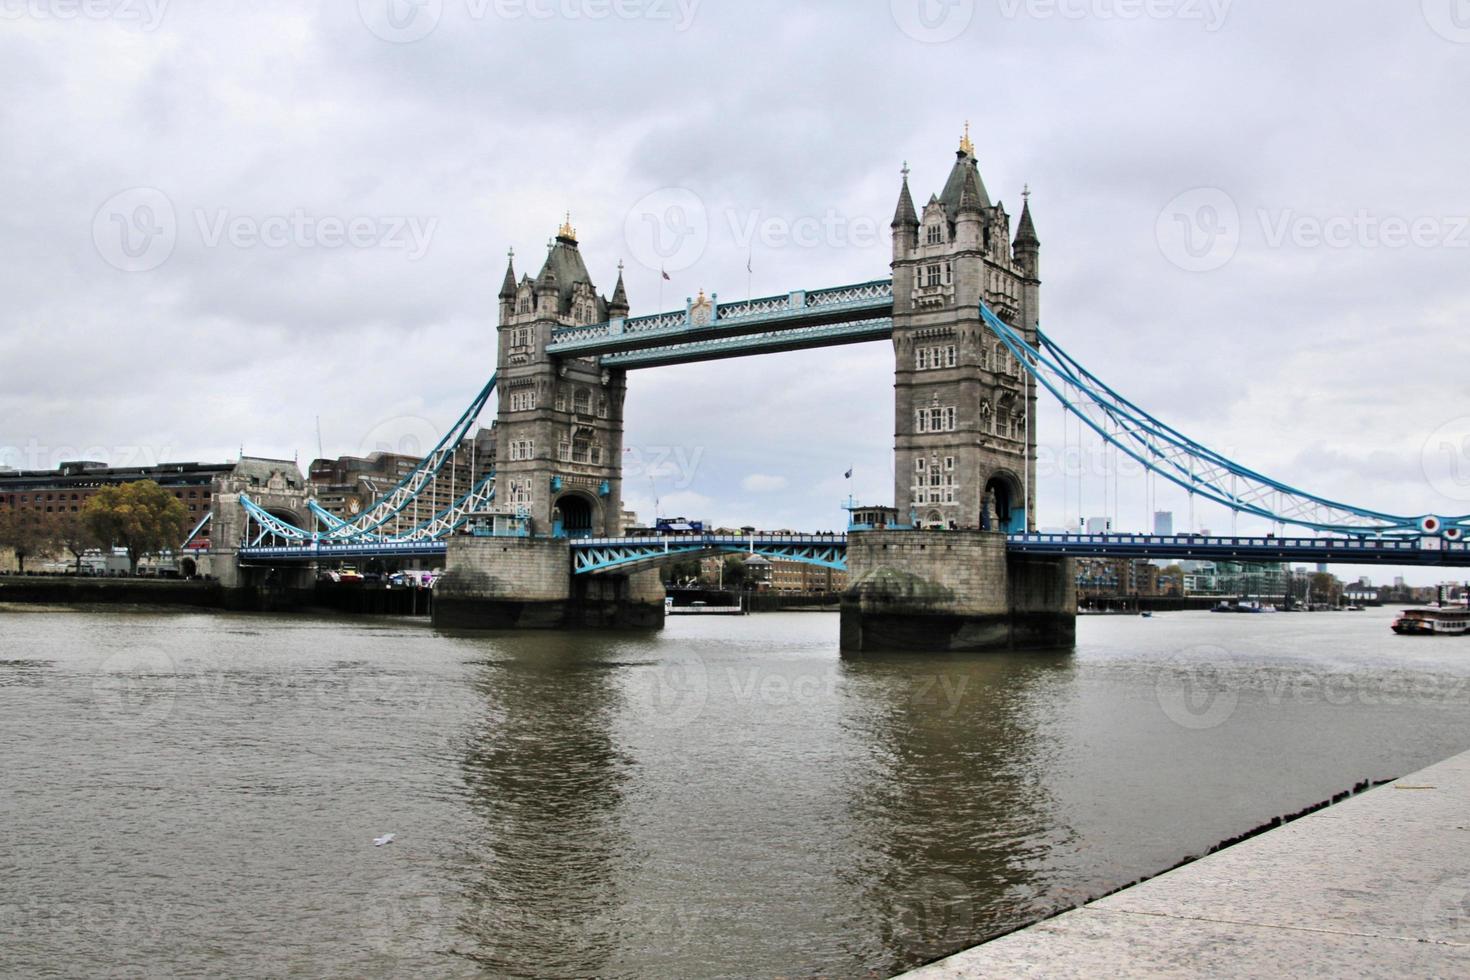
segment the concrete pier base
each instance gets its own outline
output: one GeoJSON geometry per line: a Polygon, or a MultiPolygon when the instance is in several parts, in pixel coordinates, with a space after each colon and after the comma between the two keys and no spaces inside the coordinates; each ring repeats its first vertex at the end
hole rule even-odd
{"type": "Polygon", "coordinates": [[[966,978],[1206,977],[1470,977],[1470,835],[1466,814],[1470,807],[1470,757],[1469,753],[1311,815],[1102,900],[908,974],[906,980],[958,980],[966,978]]]}
{"type": "Polygon", "coordinates": [[[878,531],[851,533],[848,538],[849,587],[841,603],[841,643],[843,651],[976,651],[1067,648],[1075,644],[1076,579],[1071,560],[1007,555],[1005,534],[977,531],[878,531]]]}
{"type": "Polygon", "coordinates": [[[450,538],[445,573],[435,585],[433,620],[436,627],[475,630],[556,629],[661,629],[664,624],[664,589],[656,570],[618,576],[573,576],[569,541],[561,539],[515,538],[481,538],[462,536],[450,538]]]}

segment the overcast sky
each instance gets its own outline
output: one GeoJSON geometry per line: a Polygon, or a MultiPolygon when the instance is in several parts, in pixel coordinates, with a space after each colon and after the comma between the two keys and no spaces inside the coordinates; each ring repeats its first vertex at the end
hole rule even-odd
{"type": "MultiPolygon", "coordinates": [[[[731,299],[887,276],[888,229],[905,160],[922,198],[941,187],[968,118],[989,192],[1016,214],[1029,182],[1042,250],[1044,328],[1098,374],[1170,424],[1260,470],[1326,496],[1395,513],[1470,513],[1470,402],[1465,395],[1470,274],[1470,4],[1463,0],[870,0],[333,0],[324,4],[137,0],[0,0],[0,250],[0,464],[30,468],[79,457],[125,463],[232,459],[238,452],[307,460],[327,456],[433,443],[493,371],[497,293],[511,246],[519,273],[535,272],[568,209],[598,288],[610,293],[622,260],[635,315],[677,306],[702,287],[731,299]]],[[[627,415],[630,505],[725,523],[836,529],[841,498],[892,499],[892,352],[876,344],[633,373],[627,415]]],[[[1102,479],[1064,480],[1043,462],[1042,525],[1104,513],[1102,479]]],[[[1123,528],[1143,525],[1144,483],[1124,477],[1117,510],[1123,528]]],[[[1064,449],[1060,409],[1047,404],[1039,428],[1052,450],[1064,449]]],[[[1160,490],[1159,505],[1187,524],[1186,500],[1160,490]]],[[[1227,531],[1229,516],[1200,508],[1197,525],[1227,531]]]]}

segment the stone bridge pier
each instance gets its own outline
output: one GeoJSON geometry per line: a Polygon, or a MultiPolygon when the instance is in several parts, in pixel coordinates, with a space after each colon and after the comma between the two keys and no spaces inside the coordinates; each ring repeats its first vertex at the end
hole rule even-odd
{"type": "Polygon", "coordinates": [[[210,549],[197,558],[200,573],[217,578],[223,589],[227,607],[245,609],[288,608],[311,601],[316,575],[310,566],[242,566],[238,552],[246,532],[247,517],[240,497],[246,496],[270,513],[297,527],[312,527],[312,518],[307,506],[310,496],[295,462],[244,459],[232,474],[218,482],[211,499],[212,517],[209,533],[210,549]]]}

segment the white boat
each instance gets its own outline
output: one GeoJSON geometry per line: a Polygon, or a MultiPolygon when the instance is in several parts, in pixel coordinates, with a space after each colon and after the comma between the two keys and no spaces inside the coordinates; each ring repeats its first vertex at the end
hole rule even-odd
{"type": "Polygon", "coordinates": [[[1458,636],[1470,633],[1470,610],[1462,608],[1426,608],[1405,610],[1392,625],[1393,631],[1400,635],[1425,636],[1458,636]]]}

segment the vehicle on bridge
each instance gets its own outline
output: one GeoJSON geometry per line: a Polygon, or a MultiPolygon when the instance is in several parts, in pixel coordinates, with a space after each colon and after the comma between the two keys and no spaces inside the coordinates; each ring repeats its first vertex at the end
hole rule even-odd
{"type": "Polygon", "coordinates": [[[676,535],[699,535],[705,533],[706,524],[702,521],[692,521],[682,517],[657,519],[653,532],[655,536],[676,535]]]}

